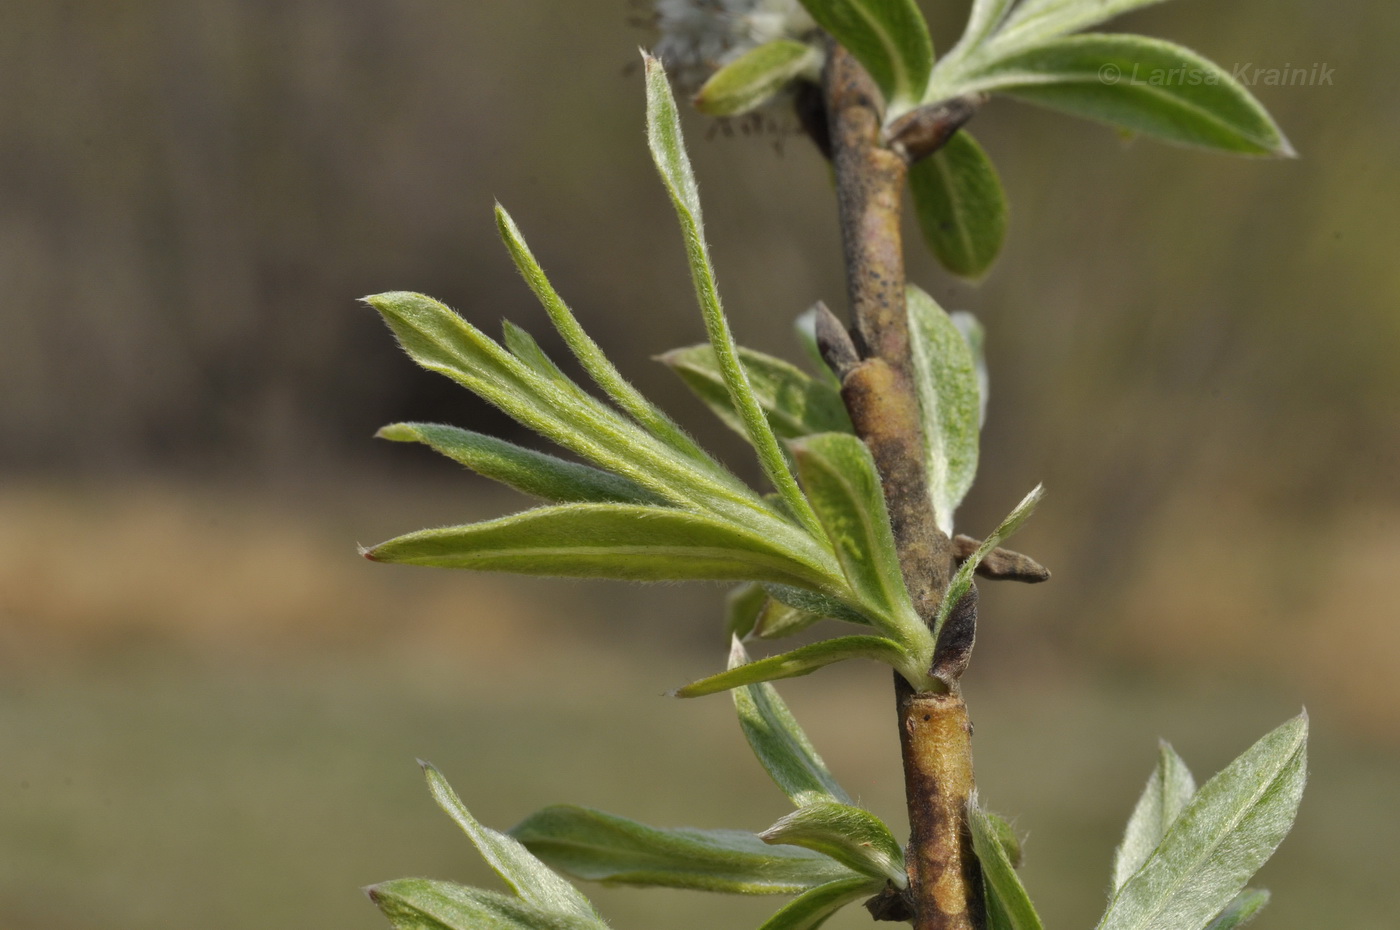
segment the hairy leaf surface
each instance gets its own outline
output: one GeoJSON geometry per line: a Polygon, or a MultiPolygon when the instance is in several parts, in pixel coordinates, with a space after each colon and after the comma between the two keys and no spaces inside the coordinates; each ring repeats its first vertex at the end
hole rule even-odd
{"type": "Polygon", "coordinates": [[[907,887],[908,882],[903,851],[887,825],[872,813],[856,806],[830,801],[818,801],[797,808],[759,835],[765,842],[800,846],[825,854],[855,871],[877,878],[890,880],[899,888],[907,887]]]}
{"type": "Polygon", "coordinates": [[[985,275],[999,253],[1005,238],[1008,216],[1006,197],[997,171],[987,154],[966,130],[962,129],[953,135],[946,144],[932,155],[913,164],[909,172],[910,190],[919,227],[930,250],[947,270],[962,277],[978,280],[985,275]]]}
{"type": "Polygon", "coordinates": [[[814,48],[804,43],[786,39],[778,39],[757,46],[719,68],[705,83],[691,101],[699,111],[711,116],[732,116],[742,114],[765,104],[796,78],[804,76],[815,77],[820,68],[821,54],[814,48]]]}
{"type": "Polygon", "coordinates": [[[1161,742],[1158,762],[1130,817],[1122,843],[1116,850],[1113,869],[1113,891],[1118,890],[1141,868],[1161,841],[1196,791],[1195,781],[1186,764],[1169,744],[1161,742]]]}

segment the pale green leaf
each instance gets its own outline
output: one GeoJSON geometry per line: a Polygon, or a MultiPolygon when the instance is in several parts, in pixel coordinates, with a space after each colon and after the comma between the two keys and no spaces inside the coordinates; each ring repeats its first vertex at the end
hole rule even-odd
{"type": "Polygon", "coordinates": [[[895,641],[882,637],[865,635],[833,638],[804,646],[788,652],[755,661],[697,681],[674,691],[675,696],[689,698],[711,694],[746,685],[806,675],[830,664],[851,659],[869,659],[887,664],[896,669],[919,690],[929,685],[928,675],[917,658],[895,641]]]}
{"type": "Polygon", "coordinates": [[[1277,847],[1292,826],[1306,778],[1307,717],[1304,713],[1268,734],[1198,790],[1148,860],[1113,896],[1097,930],[1201,930],[1225,909],[1277,847]]]}
{"type": "Polygon", "coordinates": [[[934,58],[933,45],[923,16],[914,0],[800,0],[815,21],[841,44],[868,70],[888,102],[887,119],[893,119],[922,101],[934,58]]]}
{"type": "Polygon", "coordinates": [[[757,46],[725,64],[710,77],[691,100],[697,109],[711,116],[736,116],[757,108],[770,100],[792,81],[800,77],[815,79],[820,71],[821,56],[818,50],[807,44],[787,39],[778,39],[757,46]]]}
{"type": "Polygon", "coordinates": [[[1022,857],[1021,842],[1010,822],[1003,817],[993,812],[984,809],[983,813],[992,832],[1013,867],[1020,868],[1022,857]]]}
{"type": "Polygon", "coordinates": [[[516,225],[504,208],[497,204],[495,214],[499,233],[518,269],[545,309],[556,329],[585,370],[613,401],[662,442],[712,471],[720,470],[714,461],[673,421],[626,380],[582,327],[549,281],[516,225]]]}
{"type": "Polygon", "coordinates": [[[617,504],[569,504],[532,509],[519,514],[476,524],[423,530],[397,537],[364,552],[373,561],[568,577],[591,577],[647,581],[678,580],[758,580],[819,587],[837,582],[757,532],[706,515],[674,509],[617,504]]]}
{"type": "Polygon", "coordinates": [[[415,878],[384,882],[367,888],[366,892],[397,930],[606,930],[606,924],[595,917],[589,918],[549,911],[512,897],[446,882],[415,878]]]}
{"type": "Polygon", "coordinates": [[[801,632],[825,617],[823,613],[815,613],[796,608],[770,597],[760,610],[751,634],[761,639],[778,639],[801,632]]]}
{"type": "Polygon", "coordinates": [[[981,147],[964,128],[954,134],[943,147],[910,167],[909,180],[914,209],[925,243],[943,266],[952,273],[969,279],[979,279],[985,275],[999,253],[1005,238],[1008,219],[1007,201],[996,168],[981,147]]]}
{"type": "Polygon", "coordinates": [[[636,483],[611,473],[518,446],[498,438],[446,425],[419,423],[396,423],[381,428],[376,436],[393,441],[422,443],[476,472],[531,496],[554,502],[593,502],[662,503],[659,497],[636,483]]]}
{"type": "MultiPolygon", "coordinates": [[[[849,803],[851,799],[830,772],[774,687],[765,682],[734,688],[732,695],[741,728],[755,755],[774,781],[793,803],[800,806],[825,802],[849,803]]],[[[741,643],[736,640],[732,642],[729,664],[730,669],[744,667],[750,660],[741,643]]]]}
{"type": "Polygon", "coordinates": [[[852,877],[851,871],[827,857],[799,847],[770,847],[753,834],[741,831],[655,828],[622,817],[582,807],[558,805],[534,813],[511,831],[531,852],[560,870],[581,879],[617,884],[662,886],[746,894],[782,894],[799,892],[835,880],[852,877]]]}
{"type": "Polygon", "coordinates": [[[1136,9],[1162,2],[1162,0],[1023,0],[1005,21],[994,40],[998,46],[1026,45],[1089,28],[1136,9]]]}
{"type": "Polygon", "coordinates": [[[752,634],[763,609],[771,599],[761,585],[754,583],[747,583],[731,589],[726,598],[726,629],[732,638],[743,639],[752,634]]]}
{"type": "Polygon", "coordinates": [[[566,384],[576,388],[572,381],[546,354],[532,335],[522,328],[508,320],[502,320],[503,337],[502,341],[508,351],[538,374],[560,385],[566,384]]]}
{"type": "Polygon", "coordinates": [[[485,827],[478,823],[456,795],[438,770],[427,763],[422,763],[432,796],[437,803],[464,831],[491,868],[527,903],[548,912],[569,915],[600,923],[591,903],[569,883],[557,875],[512,837],[485,827]]]}
{"type": "Polygon", "coordinates": [[[1218,149],[1241,154],[1287,156],[1294,153],[1270,116],[1250,92],[1225,70],[1187,48],[1168,42],[1134,35],[1086,34],[1052,40],[994,58],[969,71],[961,91],[1003,91],[1021,99],[1179,144],[1218,149]]]}
{"type": "Polygon", "coordinates": [[[773,599],[784,605],[809,614],[832,618],[860,625],[870,625],[870,620],[852,607],[837,598],[808,589],[769,583],[765,583],[764,587],[773,599]]]}
{"type": "Polygon", "coordinates": [[[1044,494],[1043,485],[1037,485],[1013,510],[962,564],[955,573],[941,604],[934,632],[935,638],[949,615],[971,586],[976,569],[990,552],[999,546],[1017,530],[1034,511],[1044,494]]]}
{"type": "Polygon", "coordinates": [[[954,513],[973,483],[977,472],[980,438],[980,394],[975,359],[971,347],[950,317],[927,293],[911,284],[906,291],[913,365],[922,414],[928,489],[937,524],[947,536],[953,535],[954,513]]]}
{"type": "MultiPolygon", "coordinates": [[[[775,434],[784,438],[795,438],[819,432],[852,432],[853,428],[838,390],[824,382],[814,379],[786,361],[752,350],[739,348],[739,357],[755,396],[775,434]]],[[[735,410],[715,352],[709,344],[668,351],[657,359],[672,369],[701,400],[705,402],[726,425],[745,436],[745,425],[735,410]]]]}
{"type": "Polygon", "coordinates": [[[1114,858],[1112,889],[1116,892],[1147,860],[1196,791],[1194,779],[1185,763],[1169,744],[1161,742],[1158,763],[1136,805],[1114,858]]]}
{"type": "Polygon", "coordinates": [[[1042,930],[1042,924],[1019,878],[1003,844],[997,827],[980,805],[974,792],[968,807],[968,820],[975,851],[981,866],[988,895],[996,901],[1000,911],[999,917],[1004,918],[1010,930],[1042,930]]]}
{"type": "Polygon", "coordinates": [[[985,330],[981,323],[972,313],[965,311],[955,311],[949,315],[953,322],[968,343],[972,353],[977,379],[979,406],[979,427],[985,426],[989,396],[989,374],[985,358],[985,330]]]}
{"type": "Polygon", "coordinates": [[[791,445],[803,486],[834,549],[852,590],[857,594],[863,612],[887,632],[898,637],[909,649],[932,651],[927,629],[915,612],[904,583],[879,476],[869,450],[859,438],[845,433],[824,433],[797,440],[791,445]]]}
{"type": "Polygon", "coordinates": [[[878,893],[884,886],[884,882],[863,876],[859,876],[825,884],[804,893],[785,906],[766,921],[758,930],[815,930],[841,908],[862,898],[878,893]]]}
{"type": "Polygon", "coordinates": [[[1262,889],[1246,889],[1236,896],[1226,908],[1207,926],[1205,930],[1232,930],[1249,922],[1271,900],[1269,891],[1262,889]]]}
{"type": "Polygon", "coordinates": [[[747,437],[757,453],[764,471],[800,525],[820,540],[820,525],[798,486],[739,359],[738,349],[722,308],[705,240],[697,185],[685,149],[674,97],[660,61],[646,54],[647,135],[651,154],[674,206],[683,233],[692,279],[708,335],[734,406],[744,424],[747,437]]]}
{"type": "Polygon", "coordinates": [[[858,807],[831,801],[815,801],[785,816],[759,835],[766,843],[795,845],[823,853],[855,871],[877,878],[890,880],[899,888],[907,887],[908,881],[902,849],[885,823],[873,814],[858,807]]]}

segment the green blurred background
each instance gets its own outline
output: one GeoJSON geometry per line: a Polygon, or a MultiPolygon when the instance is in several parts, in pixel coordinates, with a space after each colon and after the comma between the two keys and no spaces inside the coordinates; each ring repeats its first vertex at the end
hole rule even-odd
{"type": "MultiPolygon", "coordinates": [[[[487,328],[508,315],[559,348],[493,234],[492,198],[508,205],[560,289],[624,370],[755,481],[750,457],[648,356],[703,338],[669,209],[644,152],[637,53],[646,6],[609,2],[39,2],[8,0],[0,13],[0,926],[22,930],[382,926],[357,887],[409,873],[488,882],[464,838],[432,807],[412,759],[432,758],[483,820],[502,828],[550,801],[583,802],[666,825],[764,828],[786,809],[744,747],[724,698],[678,703],[661,693],[720,664],[719,588],[645,587],[462,575],[364,564],[353,548],[410,529],[507,513],[523,504],[419,450],[369,439],[394,419],[439,419],[532,441],[443,379],[415,371],[357,296],[400,287],[432,292],[487,328]]],[[[1225,64],[1334,68],[1331,85],[1255,88],[1303,157],[1261,163],[1119,139],[1111,131],[997,100],[975,124],[1008,185],[1014,220],[1004,258],[980,287],[952,282],[916,249],[910,272],[949,308],[975,310],[988,327],[992,391],[982,474],[959,522],[983,531],[1039,479],[1051,495],[1018,543],[1056,570],[1047,587],[983,590],[983,630],[969,682],[983,796],[1029,834],[1025,879],[1051,927],[1090,927],[1100,911],[1113,844],[1164,736],[1205,776],[1305,703],[1314,721],[1313,775],[1297,828],[1261,878],[1276,894],[1259,927],[1392,927],[1400,898],[1391,868],[1400,856],[1400,593],[1400,313],[1398,6],[1178,0],[1115,25],[1173,38],[1225,64]]],[[[755,133],[688,122],[721,284],[741,342],[791,356],[790,319],[816,299],[844,302],[827,169],[783,118],[755,133]]],[[[879,667],[841,667],[783,690],[851,792],[898,823],[898,761],[887,679],[879,667]]],[[[618,928],[753,926],[782,899],[731,900],[694,893],[589,889],[618,928]]],[[[944,48],[964,8],[927,6],[944,48]]],[[[856,911],[831,926],[866,926],[856,911]]]]}

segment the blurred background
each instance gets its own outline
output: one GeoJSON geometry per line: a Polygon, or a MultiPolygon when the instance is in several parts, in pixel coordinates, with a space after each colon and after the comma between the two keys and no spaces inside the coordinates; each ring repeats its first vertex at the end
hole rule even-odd
{"type": "MultiPolygon", "coordinates": [[[[494,235],[493,197],[509,207],[560,290],[625,372],[754,481],[751,458],[650,356],[704,338],[669,207],[646,156],[637,54],[648,8],[624,1],[10,2],[0,5],[0,810],[0,925],[17,930],[383,926],[357,887],[408,874],[490,883],[467,842],[430,803],[413,758],[436,761],[482,820],[503,829],[546,802],[582,802],[664,825],[763,829],[787,808],[747,752],[724,697],[681,703],[660,695],[721,663],[720,587],[646,587],[459,574],[365,564],[353,549],[411,529],[512,513],[526,503],[420,449],[370,439],[386,421],[441,420],[534,442],[446,380],[415,370],[358,296],[402,287],[434,294],[489,330],[507,316],[561,349],[494,235]]],[[[968,679],[983,796],[1029,836],[1024,876],[1050,927],[1090,927],[1100,913],[1113,845],[1164,737],[1205,777],[1305,703],[1313,718],[1312,776],[1297,829],[1260,878],[1276,895],[1258,927],[1393,926],[1400,776],[1400,312],[1400,112],[1394,53],[1400,6],[1296,0],[1218,4],[1179,0],[1114,24],[1183,42],[1227,66],[1332,68],[1331,84],[1255,88],[1303,157],[1263,163],[1121,139],[1107,129],[998,100],[976,118],[976,132],[1002,170],[1014,216],[1005,256],[980,287],[951,281],[916,247],[910,273],[949,308],[974,310],[987,326],[992,388],[982,470],[959,527],[980,534],[1041,479],[1050,497],[1016,543],[1056,571],[1041,588],[984,587],[980,650],[968,679]]],[[[722,290],[741,342],[796,359],[789,322],[818,297],[840,308],[844,291],[827,168],[785,119],[747,131],[688,120],[722,290]]],[[[902,823],[893,712],[883,669],[850,666],[793,682],[784,692],[840,778],[872,808],[902,823]]],[[[696,893],[588,889],[618,928],[754,926],[782,899],[730,900],[696,893]]],[[[940,46],[952,44],[964,6],[926,3],[940,46]]],[[[854,910],[831,926],[866,926],[854,910]]]]}

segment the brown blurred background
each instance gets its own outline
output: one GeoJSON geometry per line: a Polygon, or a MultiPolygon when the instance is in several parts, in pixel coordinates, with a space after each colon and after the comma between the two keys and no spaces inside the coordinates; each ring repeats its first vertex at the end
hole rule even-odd
{"type": "MultiPolygon", "coordinates": [[[[412,758],[437,761],[483,820],[503,828],[541,804],[574,800],[665,824],[765,828],[786,806],[749,757],[723,697],[683,704],[659,695],[721,662],[720,589],[583,584],[369,566],[353,548],[414,528],[508,513],[523,503],[419,449],[372,441],[377,426],[396,419],[443,420],[533,441],[446,381],[415,370],[357,296],[401,287],[430,292],[489,329],[508,316],[559,348],[493,234],[492,198],[510,208],[560,289],[625,371],[755,481],[749,456],[648,356],[703,338],[669,209],[645,155],[635,47],[650,40],[630,2],[35,2],[0,5],[0,778],[0,925],[17,930],[382,926],[357,886],[405,874],[489,881],[464,840],[430,805],[412,758]]],[[[1400,777],[1400,435],[1398,7],[1291,0],[1216,5],[1180,0],[1115,24],[1175,39],[1225,64],[1334,68],[1331,85],[1255,88],[1303,157],[1258,163],[1118,138],[1109,130],[998,100],[975,121],[1008,186],[1014,221],[1004,257],[981,287],[952,282],[915,248],[911,273],[951,309],[973,309],[988,327],[992,390],[982,473],[959,524],[981,532],[1039,479],[1051,495],[1018,543],[1056,570],[1044,588],[985,590],[982,639],[969,681],[984,796],[1030,834],[1025,878],[1051,927],[1090,927],[1099,913],[1116,836],[1164,736],[1205,776],[1305,703],[1314,721],[1313,775],[1297,830],[1261,878],[1276,894],[1259,927],[1393,926],[1400,777]]],[[[722,286],[741,342],[794,357],[789,320],[818,297],[840,306],[843,288],[826,168],[800,137],[722,133],[696,118],[687,123],[722,286]]],[[[852,666],[792,683],[784,692],[850,790],[895,821],[901,816],[892,716],[882,670],[852,666]]],[[[781,900],[731,901],[687,892],[590,890],[618,928],[753,926],[781,900]]],[[[944,48],[965,11],[925,4],[944,48]]]]}

